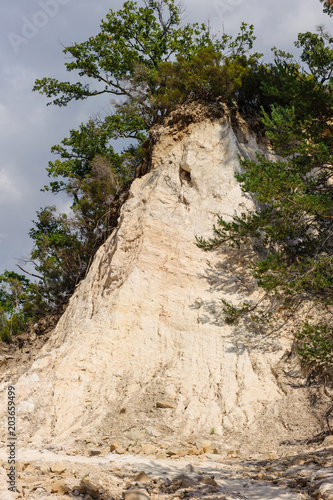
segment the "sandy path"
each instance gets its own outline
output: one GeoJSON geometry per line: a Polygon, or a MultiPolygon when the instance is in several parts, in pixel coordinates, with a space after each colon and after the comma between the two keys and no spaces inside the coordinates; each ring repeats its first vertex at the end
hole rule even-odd
{"type": "MultiPolygon", "coordinates": [[[[242,474],[249,471],[249,461],[243,469],[240,461],[234,463],[223,463],[212,460],[199,460],[193,456],[186,459],[176,460],[167,459],[163,460],[143,456],[123,455],[116,455],[112,454],[104,457],[71,456],[63,454],[59,454],[46,450],[30,450],[20,450],[18,458],[20,462],[35,464],[42,462],[46,465],[51,465],[55,463],[90,466],[94,473],[100,468],[106,466],[119,468],[130,477],[136,472],[143,471],[150,477],[157,480],[172,480],[177,476],[183,474],[192,479],[201,475],[208,477],[214,477],[221,490],[221,497],[218,492],[214,498],[222,498],[224,493],[235,499],[247,499],[260,500],[264,499],[275,500],[301,500],[304,496],[288,489],[273,485],[267,482],[241,478],[242,474]]],[[[2,474],[2,483],[0,487],[0,496],[4,494],[5,490],[4,478],[2,474]]],[[[0,450],[0,459],[6,461],[6,450],[0,450]]],[[[253,467],[258,468],[258,462],[253,462],[253,467]]]]}

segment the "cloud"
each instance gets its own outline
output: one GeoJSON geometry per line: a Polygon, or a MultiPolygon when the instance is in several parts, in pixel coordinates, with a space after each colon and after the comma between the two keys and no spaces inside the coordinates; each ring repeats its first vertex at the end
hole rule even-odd
{"type": "Polygon", "coordinates": [[[17,187],[17,183],[15,179],[11,178],[9,173],[10,167],[4,167],[0,169],[0,207],[2,206],[11,205],[16,203],[22,199],[22,194],[17,187]]]}

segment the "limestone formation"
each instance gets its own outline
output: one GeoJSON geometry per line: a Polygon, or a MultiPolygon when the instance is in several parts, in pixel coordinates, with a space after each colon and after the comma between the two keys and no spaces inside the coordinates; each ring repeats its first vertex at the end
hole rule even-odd
{"type": "MultiPolygon", "coordinates": [[[[192,438],[202,440],[213,438],[224,450],[275,451],[284,440],[306,438],[317,429],[317,420],[308,404],[307,390],[297,365],[286,356],[293,341],[287,333],[268,336],[225,324],[221,311],[221,298],[231,301],[252,300],[260,295],[254,283],[247,276],[241,254],[225,250],[206,253],[196,246],[195,235],[210,237],[217,213],[229,217],[254,206],[255,201],[241,191],[234,175],[240,169],[239,155],[254,159],[257,150],[270,154],[239,118],[238,125],[224,106],[191,105],[180,109],[151,131],[151,159],[145,163],[146,173],[133,182],[127,202],[123,205],[117,228],[97,253],[86,279],[80,284],[66,311],[30,369],[16,383],[21,442],[28,448],[52,445],[68,449],[87,440],[95,447],[105,434],[118,443],[121,450],[165,439],[173,446],[192,438]],[[130,429],[141,437],[134,442],[125,436],[130,429]],[[153,428],[162,439],[149,434],[149,427],[153,428]]],[[[1,407],[2,428],[6,426],[6,407],[1,407]]],[[[6,383],[2,385],[1,402],[5,400],[6,383]]]]}

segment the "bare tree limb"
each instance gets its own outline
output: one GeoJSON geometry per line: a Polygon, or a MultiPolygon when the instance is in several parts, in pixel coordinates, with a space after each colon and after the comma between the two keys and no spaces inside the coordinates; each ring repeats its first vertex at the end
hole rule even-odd
{"type": "Polygon", "coordinates": [[[17,263],[17,266],[20,270],[29,275],[35,277],[44,281],[44,278],[38,275],[36,275],[25,270],[19,265],[17,263]]]}

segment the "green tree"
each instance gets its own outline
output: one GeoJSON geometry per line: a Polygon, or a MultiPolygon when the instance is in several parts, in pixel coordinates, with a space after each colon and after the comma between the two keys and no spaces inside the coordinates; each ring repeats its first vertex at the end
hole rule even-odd
{"type": "Polygon", "coordinates": [[[245,90],[250,78],[254,78],[260,68],[259,59],[261,54],[253,54],[252,56],[231,54],[227,57],[210,46],[199,50],[189,59],[179,55],[174,62],[166,62],[161,64],[155,78],[156,90],[152,100],[156,108],[163,110],[167,113],[181,103],[197,100],[211,101],[218,98],[231,105],[235,100],[241,101],[239,94],[243,93],[243,104],[249,104],[248,99],[253,104],[259,98],[260,92],[259,80],[257,87],[252,91],[250,99],[245,98],[245,90]]]}
{"type": "Polygon", "coordinates": [[[108,118],[109,125],[112,124],[114,136],[124,137],[129,136],[142,139],[142,133],[149,128],[169,110],[157,105],[154,97],[161,89],[160,70],[164,63],[177,59],[185,63],[190,61],[202,49],[211,49],[217,53],[222,53],[224,57],[243,57],[252,46],[254,40],[253,27],[242,24],[240,33],[234,38],[226,34],[214,38],[206,25],[197,23],[181,25],[182,8],[175,4],[175,0],[145,0],[141,8],[135,1],[126,1],[122,9],[116,12],[111,10],[101,24],[101,31],[95,37],[91,37],[88,41],[64,48],[64,53],[72,58],[65,65],[68,72],[78,72],[79,78],[90,83],[75,82],[60,82],[52,77],[36,80],[34,89],[52,99],[49,104],[64,106],[73,100],[83,100],[97,95],[106,94],[115,97],[114,115],[108,118]]]}
{"type": "MultiPolygon", "coordinates": [[[[81,78],[88,79],[88,83],[80,83],[60,82],[56,79],[46,78],[36,81],[34,89],[53,99],[52,103],[61,106],[66,105],[72,100],[81,100],[102,94],[106,94],[117,97],[119,114],[122,115],[119,97],[133,105],[137,104],[136,95],[141,82],[136,80],[131,86],[131,81],[140,65],[153,73],[157,70],[160,63],[166,61],[175,54],[191,54],[199,46],[204,46],[211,43],[209,31],[205,25],[188,24],[181,28],[181,8],[175,4],[174,0],[146,0],[141,8],[135,1],[126,1],[122,9],[116,12],[110,10],[105,19],[101,24],[101,31],[95,37],[91,37],[88,41],[65,48],[64,53],[73,59],[64,65],[69,72],[76,71],[81,78]]],[[[139,103],[140,112],[136,109],[133,118],[140,116],[142,122],[136,124],[140,130],[150,128],[156,118],[153,111],[145,108],[147,103],[139,103]]],[[[149,91],[153,92],[155,88],[151,87],[149,91]]]]}
{"type": "MultiPolygon", "coordinates": [[[[219,217],[214,232],[214,237],[208,241],[198,238],[198,243],[202,248],[209,249],[225,243],[238,247],[250,241],[259,254],[253,266],[253,274],[259,285],[285,309],[294,313],[301,304],[315,304],[318,309],[317,320],[311,324],[305,323],[296,334],[298,342],[298,351],[304,362],[315,370],[330,370],[333,366],[333,159],[333,133],[332,122],[333,100],[333,39],[321,28],[318,33],[305,33],[298,36],[296,46],[302,49],[301,60],[305,67],[300,67],[289,54],[276,51],[277,58],[264,85],[265,91],[276,99],[277,104],[272,106],[269,112],[262,110],[266,134],[277,152],[285,159],[270,161],[264,156],[257,155],[257,161],[241,160],[243,172],[237,175],[243,191],[254,194],[261,208],[241,214],[229,222],[219,217]]],[[[244,304],[237,307],[225,304],[225,310],[234,320],[250,312],[244,304]]]]}
{"type": "Polygon", "coordinates": [[[322,2],[324,6],[324,12],[331,16],[333,15],[333,1],[331,0],[320,0],[321,4],[322,2]]]}
{"type": "Polygon", "coordinates": [[[110,134],[104,123],[100,124],[97,120],[90,119],[87,124],[81,124],[79,130],[71,130],[69,138],[65,138],[60,145],[56,145],[51,148],[51,152],[60,157],[54,161],[50,161],[47,169],[49,177],[57,180],[51,181],[49,186],[43,187],[46,191],[50,190],[56,194],[64,190],[76,203],[80,195],[80,184],[91,174],[95,157],[103,157],[107,158],[110,165],[110,174],[116,175],[120,173],[121,169],[121,156],[115,152],[113,147],[110,144],[110,134]]]}
{"type": "Polygon", "coordinates": [[[25,276],[9,271],[5,271],[0,277],[0,339],[7,342],[11,340],[12,336],[22,332],[31,318],[33,313],[31,306],[32,301],[36,303],[37,288],[25,276]]]}

